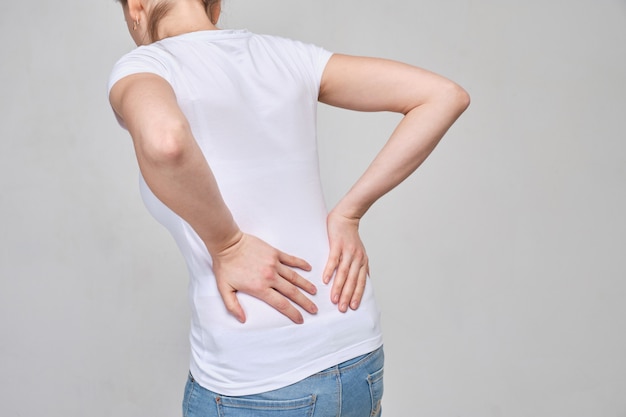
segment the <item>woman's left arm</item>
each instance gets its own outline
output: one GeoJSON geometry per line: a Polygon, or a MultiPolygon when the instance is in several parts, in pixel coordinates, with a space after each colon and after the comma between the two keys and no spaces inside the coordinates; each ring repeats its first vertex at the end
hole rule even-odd
{"type": "Polygon", "coordinates": [[[330,255],[324,273],[324,280],[327,284],[334,276],[331,297],[342,312],[359,307],[369,269],[367,256],[358,232],[359,221],[375,201],[395,187],[416,170],[432,151],[449,128],[469,105],[469,95],[459,86],[446,78],[416,67],[388,60],[334,54],[326,66],[321,83],[319,101],[334,106],[361,111],[390,111],[404,114],[403,118],[386,143],[366,170],[349,191],[330,212],[327,220],[330,249],[330,255]]]}

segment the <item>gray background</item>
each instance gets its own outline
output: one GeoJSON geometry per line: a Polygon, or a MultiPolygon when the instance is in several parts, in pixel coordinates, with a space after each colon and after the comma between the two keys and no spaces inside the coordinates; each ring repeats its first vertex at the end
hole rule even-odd
{"type": "MultiPolygon", "coordinates": [[[[473,417],[626,416],[626,262],[626,145],[624,131],[626,84],[626,1],[620,0],[571,1],[559,0],[356,1],[226,0],[221,26],[282,35],[319,44],[334,51],[398,59],[439,72],[461,83],[470,93],[474,103],[419,172],[376,205],[364,220],[363,229],[383,315],[387,354],[385,416],[473,417]]],[[[132,47],[119,6],[112,1],[65,0],[61,1],[3,1],[0,10],[0,173],[0,415],[5,416],[178,416],[187,363],[186,269],[170,237],[144,210],[137,192],[137,169],[129,137],[116,124],[107,103],[105,84],[113,62],[132,47]]],[[[320,155],[329,204],[336,201],[368,163],[399,118],[388,114],[358,114],[325,107],[320,108],[320,155]]]]}

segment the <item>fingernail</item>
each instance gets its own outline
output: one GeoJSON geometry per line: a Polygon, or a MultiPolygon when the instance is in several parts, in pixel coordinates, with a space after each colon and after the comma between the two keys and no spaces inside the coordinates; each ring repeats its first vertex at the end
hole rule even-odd
{"type": "Polygon", "coordinates": [[[339,295],[334,295],[332,299],[332,302],[335,304],[337,304],[339,300],[339,295]]]}
{"type": "Polygon", "coordinates": [[[340,307],[340,309],[342,312],[346,312],[347,310],[347,305],[346,303],[342,303],[340,307]]]}
{"type": "Polygon", "coordinates": [[[352,309],[355,310],[358,308],[358,301],[357,303],[356,301],[352,303],[351,306],[352,309]]]}

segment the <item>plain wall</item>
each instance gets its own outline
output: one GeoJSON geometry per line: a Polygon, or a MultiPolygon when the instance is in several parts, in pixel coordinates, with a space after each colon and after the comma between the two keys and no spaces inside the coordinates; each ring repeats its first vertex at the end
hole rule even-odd
{"type": "MultiPolygon", "coordinates": [[[[383,317],[387,355],[384,409],[385,416],[474,417],[626,417],[626,146],[624,128],[626,109],[626,2],[622,0],[571,1],[559,0],[340,1],[226,0],[221,25],[301,39],[338,52],[392,58],[427,68],[456,80],[471,93],[473,104],[417,173],[381,201],[367,214],[362,227],[383,317]]],[[[91,417],[178,416],[188,363],[186,269],[170,236],[147,214],[138,196],[136,164],[129,136],[117,126],[106,98],[106,82],[113,63],[132,46],[119,5],[110,0],[4,1],[0,7],[0,343],[0,414],[4,416],[91,417]]],[[[396,115],[353,113],[321,106],[319,128],[321,166],[329,204],[336,202],[364,168],[399,120],[396,115]]]]}

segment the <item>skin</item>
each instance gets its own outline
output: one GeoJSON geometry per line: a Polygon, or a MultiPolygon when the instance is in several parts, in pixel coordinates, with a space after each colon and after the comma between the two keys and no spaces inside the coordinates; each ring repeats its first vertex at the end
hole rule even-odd
{"type": "MultiPolygon", "coordinates": [[[[317,307],[305,294],[316,294],[315,286],[299,274],[298,270],[310,271],[311,267],[305,260],[283,252],[261,240],[240,230],[223,200],[214,177],[192,134],[187,121],[177,104],[175,93],[166,81],[154,74],[135,74],[119,80],[111,89],[110,100],[115,111],[125,122],[132,137],[140,169],[148,185],[158,198],[191,225],[204,242],[212,258],[218,288],[227,309],[241,322],[245,322],[245,314],[235,295],[240,291],[263,300],[296,323],[303,323],[304,318],[294,304],[311,314],[317,313],[317,307]]],[[[323,273],[323,283],[332,283],[331,298],[341,312],[358,308],[366,285],[368,270],[368,258],[359,234],[359,222],[372,204],[414,172],[432,151],[448,129],[469,105],[469,96],[460,86],[442,77],[422,69],[392,61],[335,54],[327,64],[321,82],[319,101],[333,106],[362,111],[391,111],[401,113],[404,117],[368,168],[349,191],[329,213],[327,220],[330,255],[323,273]]],[[[200,0],[179,0],[158,26],[159,39],[197,30],[218,30],[214,23],[219,15],[219,7],[214,8],[212,16],[208,17],[200,0]]],[[[160,0],[129,0],[124,12],[130,33],[137,45],[151,43],[145,25],[151,9],[160,0]]]]}

